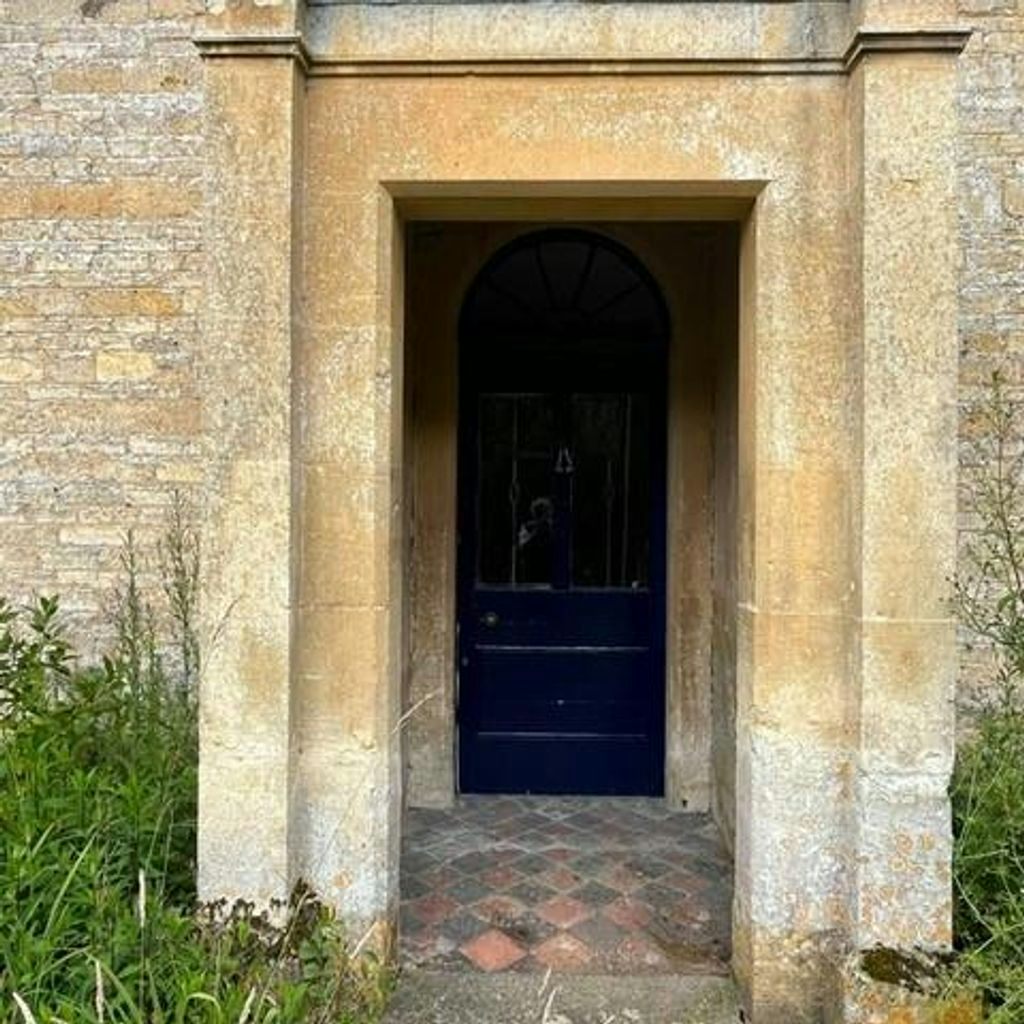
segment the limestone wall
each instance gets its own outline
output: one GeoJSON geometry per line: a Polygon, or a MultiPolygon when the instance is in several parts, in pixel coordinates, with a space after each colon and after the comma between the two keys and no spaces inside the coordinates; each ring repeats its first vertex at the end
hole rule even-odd
{"type": "Polygon", "coordinates": [[[92,625],[110,580],[122,531],[133,524],[146,536],[160,523],[171,489],[193,487],[200,478],[200,415],[195,379],[202,258],[202,68],[189,37],[204,0],[0,0],[0,593],[25,598],[32,590],[59,591],[87,647],[93,647],[92,625]]]}
{"type": "MultiPolygon", "coordinates": [[[[202,268],[202,66],[189,39],[205,0],[0,0],[0,592],[24,598],[34,589],[59,592],[86,640],[114,568],[119,537],[128,525],[152,532],[174,487],[196,487],[201,479],[200,420],[195,367],[202,343],[198,323],[202,268]]],[[[961,394],[967,401],[999,362],[1009,364],[1014,382],[1024,383],[1024,0],[960,0],[961,20],[977,30],[961,62],[961,232],[963,243],[961,394]]],[[[981,674],[976,657],[965,656],[965,697],[981,674]]]]}
{"type": "MultiPolygon", "coordinates": [[[[976,30],[960,63],[960,92],[961,130],[959,158],[961,183],[960,230],[962,249],[960,385],[962,408],[962,434],[966,440],[970,432],[968,405],[980,395],[995,368],[1004,368],[1014,388],[1024,386],[1024,2],[1020,0],[960,0],[961,19],[976,30]]],[[[968,710],[984,699],[987,674],[984,651],[971,651],[964,637],[960,708],[968,710]]],[[[970,518],[961,510],[961,535],[971,528],[970,518]]],[[[969,444],[964,443],[963,458],[971,458],[969,444]]]]}

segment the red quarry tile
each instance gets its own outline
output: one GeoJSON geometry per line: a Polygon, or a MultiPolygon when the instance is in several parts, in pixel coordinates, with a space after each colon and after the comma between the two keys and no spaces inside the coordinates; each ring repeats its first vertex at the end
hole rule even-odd
{"type": "Polygon", "coordinates": [[[540,883],[554,889],[564,892],[577,887],[581,881],[578,875],[563,865],[557,865],[542,873],[538,879],[540,883]]]}
{"type": "Polygon", "coordinates": [[[545,967],[555,971],[579,971],[590,967],[594,960],[594,955],[587,945],[572,935],[564,932],[553,936],[536,948],[533,952],[534,959],[545,967]]]}
{"type": "Polygon", "coordinates": [[[646,879],[628,867],[624,864],[616,864],[610,866],[600,874],[600,880],[615,890],[625,893],[632,892],[646,884],[646,879]]]}
{"type": "Polygon", "coordinates": [[[660,879],[659,884],[674,889],[689,897],[695,896],[704,892],[710,887],[710,883],[697,875],[684,870],[676,869],[660,879]]]}
{"type": "Polygon", "coordinates": [[[520,946],[501,931],[490,929],[461,947],[459,951],[479,969],[488,972],[505,970],[527,955],[520,946]]]}
{"type": "Polygon", "coordinates": [[[425,924],[431,925],[442,921],[458,909],[458,903],[441,894],[436,894],[412,901],[409,905],[411,912],[421,921],[425,924]]]}
{"type": "Polygon", "coordinates": [[[407,841],[402,853],[403,888],[400,907],[401,959],[433,970],[602,971],[647,974],[686,971],[728,971],[731,866],[709,818],[674,812],[650,801],[603,801],[567,798],[462,797],[451,811],[409,810],[407,841]]]}
{"type": "Polygon", "coordinates": [[[492,831],[499,836],[510,839],[518,839],[529,828],[529,824],[525,819],[525,815],[515,815],[497,823],[493,827],[492,831]]]}
{"type": "Polygon", "coordinates": [[[560,895],[554,897],[539,905],[536,909],[536,914],[544,920],[560,928],[569,928],[590,916],[591,912],[583,903],[568,896],[560,895]]]}
{"type": "Polygon", "coordinates": [[[465,876],[456,869],[447,864],[426,870],[418,875],[419,880],[435,889],[440,889],[459,880],[465,876]]]}
{"type": "Polygon", "coordinates": [[[632,931],[641,931],[649,925],[652,919],[652,913],[649,907],[642,903],[627,897],[623,897],[614,901],[602,908],[602,914],[622,928],[632,931]]]}
{"type": "Polygon", "coordinates": [[[494,890],[504,890],[522,881],[523,877],[519,872],[508,866],[498,866],[479,874],[480,881],[494,890]]]}

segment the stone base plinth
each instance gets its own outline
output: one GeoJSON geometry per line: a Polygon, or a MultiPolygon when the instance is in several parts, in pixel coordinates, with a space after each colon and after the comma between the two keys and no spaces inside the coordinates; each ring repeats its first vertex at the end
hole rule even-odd
{"type": "Polygon", "coordinates": [[[930,954],[876,948],[851,956],[840,971],[839,996],[828,1024],[981,1024],[983,1013],[980,1003],[968,997],[943,995],[940,978],[942,959],[930,954]]]}

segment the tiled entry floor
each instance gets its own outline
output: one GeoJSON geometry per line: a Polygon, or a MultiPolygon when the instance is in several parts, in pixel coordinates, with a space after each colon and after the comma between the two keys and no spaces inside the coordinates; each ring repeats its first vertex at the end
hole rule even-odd
{"type": "Polygon", "coordinates": [[[610,798],[496,797],[461,797],[453,810],[408,810],[401,864],[401,955],[404,965],[431,968],[598,973],[726,973],[728,962],[732,864],[718,837],[717,828],[707,815],[670,812],[660,800],[610,798]]]}

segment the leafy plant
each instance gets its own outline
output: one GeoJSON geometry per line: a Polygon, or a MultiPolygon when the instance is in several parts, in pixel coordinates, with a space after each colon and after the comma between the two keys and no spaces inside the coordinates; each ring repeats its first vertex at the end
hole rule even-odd
{"type": "Polygon", "coordinates": [[[237,1024],[308,1022],[363,1024],[379,1016],[387,989],[387,969],[370,957],[350,958],[341,925],[308,891],[299,889],[277,925],[247,906],[197,908],[195,886],[198,642],[194,639],[199,547],[178,502],[159,550],[166,614],[156,613],[142,584],[144,554],[129,534],[122,555],[123,578],[113,601],[114,648],[98,667],[78,668],[61,627],[57,598],[43,597],[24,610],[0,600],[0,1024],[230,1022],[237,1024]],[[161,637],[157,622],[170,622],[170,640],[161,637]]]}

